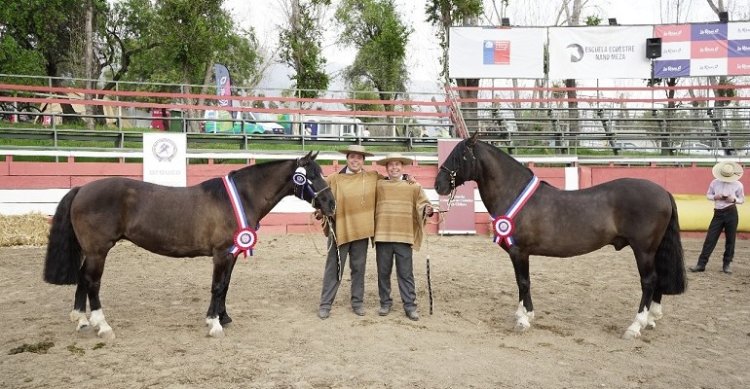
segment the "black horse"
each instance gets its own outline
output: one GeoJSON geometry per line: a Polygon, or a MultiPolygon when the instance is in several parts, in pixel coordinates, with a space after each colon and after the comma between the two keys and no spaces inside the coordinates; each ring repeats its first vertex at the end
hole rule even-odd
{"type": "Polygon", "coordinates": [[[528,329],[534,314],[530,290],[529,255],[539,255],[557,257],[568,257],[584,254],[610,244],[617,250],[629,245],[634,252],[641,281],[642,296],[635,320],[624,333],[625,338],[639,337],[641,328],[656,326],[654,321],[662,317],[661,295],[683,293],[687,286],[677,210],[673,196],[658,185],[642,179],[619,179],[582,190],[572,191],[559,190],[544,182],[539,183],[533,172],[499,149],[478,140],[475,135],[459,143],[441,166],[435,182],[437,194],[447,195],[459,185],[471,180],[476,182],[483,202],[490,213],[496,217],[493,227],[512,261],[519,292],[519,304],[516,314],[516,330],[523,331],[528,329]]]}
{"type": "Polygon", "coordinates": [[[100,283],[108,251],[120,240],[124,239],[154,253],[172,257],[212,256],[214,265],[210,301],[206,321],[211,336],[223,336],[223,326],[232,321],[226,311],[225,300],[237,254],[236,248],[251,249],[256,239],[252,227],[241,231],[238,226],[239,220],[228,192],[234,182],[235,193],[244,212],[246,226],[256,227],[261,219],[285,196],[294,195],[310,202],[327,216],[332,216],[336,210],[334,198],[315,159],[317,154],[308,153],[305,157],[294,160],[275,161],[246,167],[229,173],[226,178],[214,178],[188,188],[167,187],[124,178],[105,178],[70,190],[59,203],[51,227],[44,270],[44,280],[53,284],[77,284],[71,320],[77,322],[78,331],[90,325],[98,329],[98,336],[113,339],[114,334],[104,317],[99,297],[100,283]],[[90,323],[86,316],[87,297],[91,308],[90,323]]]}

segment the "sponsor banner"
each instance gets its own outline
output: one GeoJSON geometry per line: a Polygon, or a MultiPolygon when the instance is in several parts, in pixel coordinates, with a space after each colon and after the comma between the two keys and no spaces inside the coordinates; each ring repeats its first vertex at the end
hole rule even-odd
{"type": "Polygon", "coordinates": [[[691,61],[687,59],[683,59],[679,60],[658,60],[654,61],[654,78],[667,78],[686,77],[690,75],[690,67],[691,61]]]}
{"type": "MultiPolygon", "coordinates": [[[[217,96],[231,96],[231,84],[229,72],[225,66],[221,64],[215,64],[214,66],[216,86],[216,92],[217,96]]],[[[222,107],[226,106],[230,106],[230,100],[226,100],[218,99],[218,105],[222,107]]]]}
{"type": "MultiPolygon", "coordinates": [[[[471,181],[465,183],[457,188],[455,197],[448,212],[444,214],[444,222],[440,224],[440,234],[476,234],[474,212],[475,214],[474,190],[476,186],[475,182],[471,181]]],[[[454,148],[462,139],[438,139],[438,161],[439,165],[443,164],[454,148]]],[[[449,196],[440,196],[440,209],[444,210],[448,209],[448,200],[449,196]]]]}
{"type": "Polygon", "coordinates": [[[450,31],[449,54],[449,78],[544,78],[544,46],[546,38],[546,30],[542,28],[501,28],[469,27],[452,27],[450,31]]]}
{"type": "Polygon", "coordinates": [[[730,40],[728,47],[728,57],[750,57],[750,39],[746,39],[744,40],[730,40]]]}
{"type": "Polygon", "coordinates": [[[730,40],[743,40],[750,39],[750,23],[746,22],[733,22],[728,24],[727,37],[730,40]]]}
{"type": "Polygon", "coordinates": [[[646,57],[646,39],[653,36],[653,26],[595,26],[593,27],[559,27],[549,28],[549,78],[554,79],[645,78],[650,78],[651,68],[650,62],[646,57]]]}
{"type": "Polygon", "coordinates": [[[662,38],[662,57],[654,61],[654,78],[701,76],[750,75],[750,70],[741,58],[750,58],[750,23],[744,22],[734,22],[730,23],[707,23],[654,26],[654,36],[662,38]]]}
{"type": "Polygon", "coordinates": [[[690,56],[691,50],[691,42],[687,41],[673,42],[669,42],[665,43],[662,41],[662,54],[659,60],[678,60],[686,58],[690,56]]]}
{"type": "Polygon", "coordinates": [[[732,58],[728,59],[728,75],[746,75],[750,74],[750,57],[745,57],[743,58],[732,58]]]}
{"type": "Polygon", "coordinates": [[[185,133],[143,133],[143,181],[168,186],[185,187],[187,183],[186,176],[187,176],[186,153],[187,146],[185,133]]]}

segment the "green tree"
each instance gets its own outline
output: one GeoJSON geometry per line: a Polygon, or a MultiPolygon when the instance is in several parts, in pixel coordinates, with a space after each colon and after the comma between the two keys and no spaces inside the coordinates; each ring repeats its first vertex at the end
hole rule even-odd
{"type": "MultiPolygon", "coordinates": [[[[440,41],[440,45],[442,49],[442,54],[441,63],[443,67],[441,74],[444,78],[445,84],[450,84],[450,79],[448,73],[448,52],[450,37],[450,27],[463,25],[464,26],[476,25],[478,18],[483,12],[483,7],[482,0],[429,0],[426,6],[427,21],[438,28],[437,35],[440,41]]],[[[479,87],[479,79],[456,79],[456,85],[460,87],[479,87]]],[[[475,108],[477,107],[477,103],[466,103],[461,105],[469,110],[470,114],[468,119],[472,119],[477,116],[475,108]]],[[[459,91],[461,98],[475,98],[479,95],[477,90],[459,91]]]]}
{"type": "MultiPolygon", "coordinates": [[[[406,48],[410,34],[413,30],[405,25],[396,12],[393,0],[342,0],[335,14],[336,20],[344,27],[340,37],[340,43],[353,46],[358,50],[354,62],[345,71],[345,79],[349,85],[371,85],[383,100],[398,98],[398,93],[391,93],[405,90],[405,86],[408,79],[408,72],[405,64],[406,48]]],[[[388,104],[385,109],[390,111],[394,108],[388,104]]]]}
{"type": "Polygon", "coordinates": [[[322,35],[318,19],[314,16],[321,6],[329,5],[329,1],[312,0],[307,2],[300,0],[290,0],[288,23],[280,32],[280,47],[279,60],[293,69],[294,74],[289,77],[294,83],[293,88],[300,89],[300,97],[313,98],[319,96],[321,90],[327,89],[329,84],[329,76],[324,72],[326,60],[322,55],[322,35]]]}
{"type": "Polygon", "coordinates": [[[483,13],[483,4],[482,0],[428,0],[426,6],[426,21],[430,23],[438,29],[436,34],[438,38],[442,53],[440,60],[442,67],[441,75],[446,83],[450,82],[448,74],[448,58],[450,34],[450,27],[454,26],[475,24],[476,19],[483,13]]]}

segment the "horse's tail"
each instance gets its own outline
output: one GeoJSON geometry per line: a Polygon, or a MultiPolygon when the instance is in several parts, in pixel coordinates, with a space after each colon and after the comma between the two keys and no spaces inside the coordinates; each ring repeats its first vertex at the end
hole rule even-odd
{"type": "Polygon", "coordinates": [[[58,205],[51,225],[45,261],[43,277],[46,282],[59,285],[68,284],[77,284],[79,271],[81,264],[82,255],[81,248],[74,231],[70,214],[70,210],[73,200],[80,188],[76,187],[68,192],[62,199],[58,205]]]}
{"type": "Polygon", "coordinates": [[[659,290],[664,294],[670,295],[683,293],[686,289],[687,285],[687,280],[684,262],[684,254],[680,236],[680,229],[676,204],[673,196],[668,193],[670,198],[672,209],[671,218],[661,242],[657,250],[655,260],[655,266],[659,281],[659,290]]]}

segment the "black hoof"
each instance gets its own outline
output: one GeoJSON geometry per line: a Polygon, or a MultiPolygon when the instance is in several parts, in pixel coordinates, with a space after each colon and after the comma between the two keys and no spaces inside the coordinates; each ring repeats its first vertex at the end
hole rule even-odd
{"type": "Polygon", "coordinates": [[[225,312],[221,313],[219,318],[221,326],[224,326],[232,322],[232,318],[225,312]]]}

